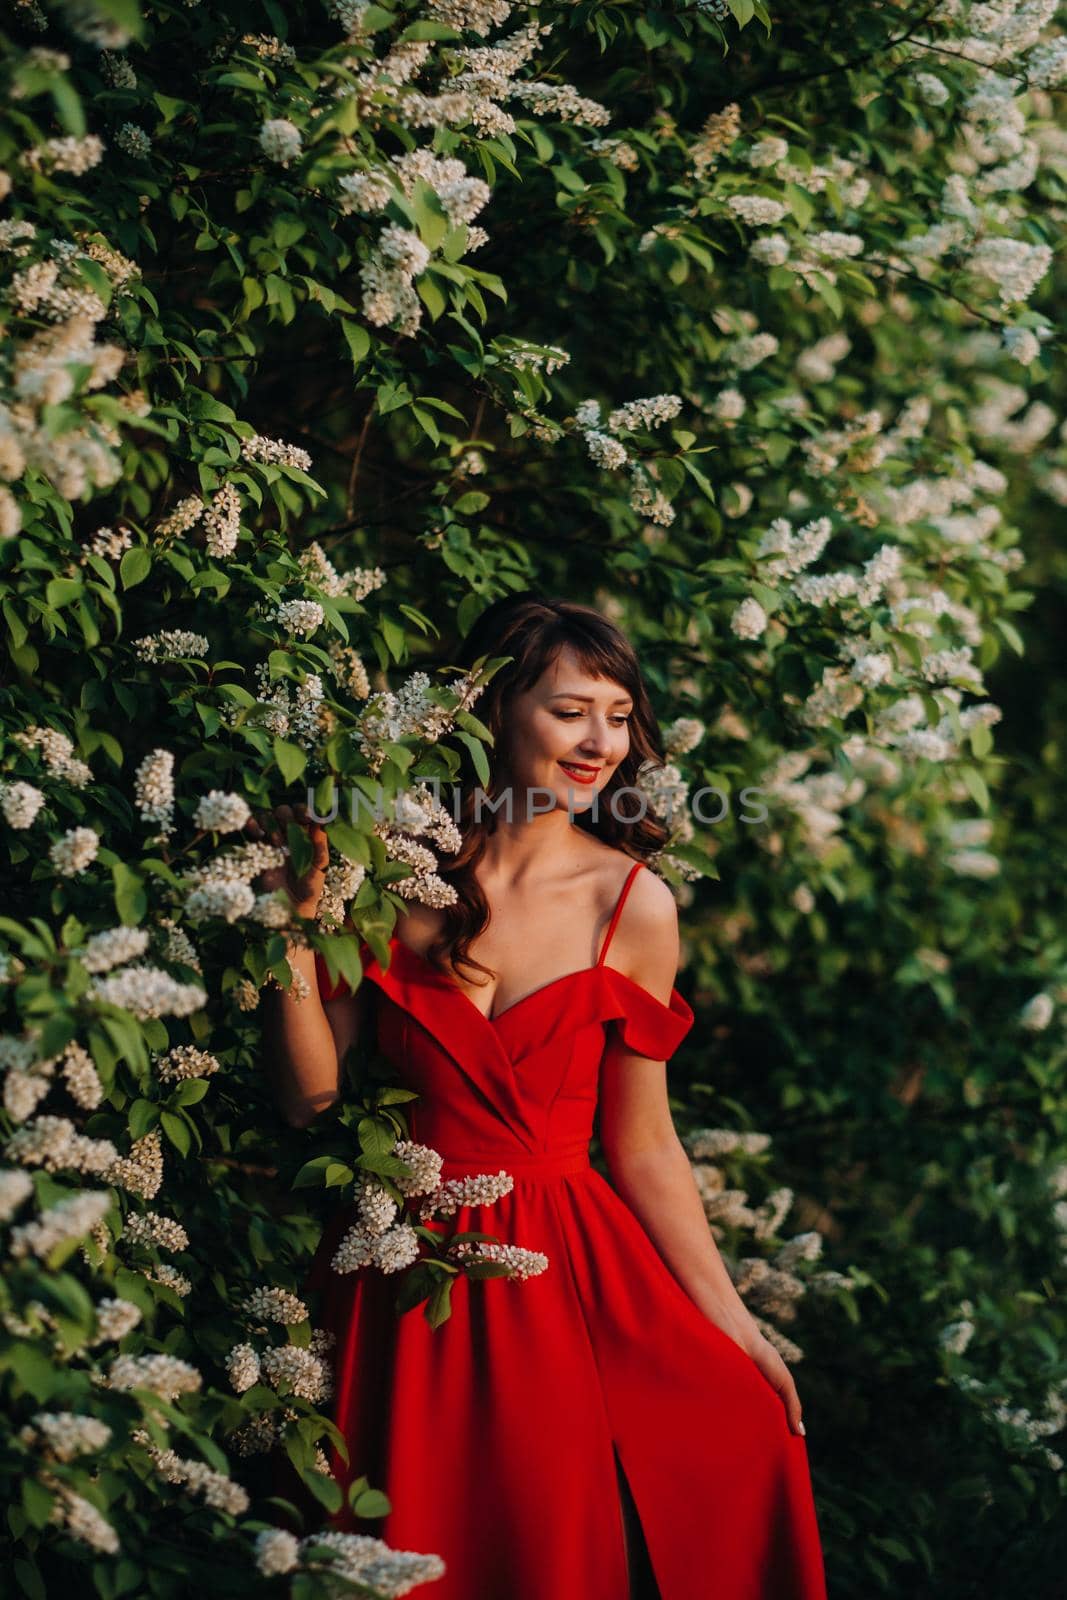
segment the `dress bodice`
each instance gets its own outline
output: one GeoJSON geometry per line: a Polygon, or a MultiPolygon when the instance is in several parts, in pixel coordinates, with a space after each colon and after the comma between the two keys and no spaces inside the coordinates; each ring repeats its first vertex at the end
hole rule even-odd
{"type": "MultiPolygon", "coordinates": [[[[592,1132],[601,1061],[614,1033],[623,1048],[658,1062],[668,1060],[694,1023],[694,1012],[674,987],[666,1004],[604,960],[626,894],[641,863],[636,863],[624,885],[596,965],[553,978],[491,1018],[487,1017],[456,982],[395,936],[389,940],[390,962],[384,967],[363,942],[360,949],[364,975],[379,991],[376,1019],[378,1047],[419,1098],[410,1108],[411,1136],[455,1160],[585,1152],[592,1132]]],[[[348,992],[343,981],[331,986],[324,961],[316,959],[320,991],[325,1001],[348,992]]]]}

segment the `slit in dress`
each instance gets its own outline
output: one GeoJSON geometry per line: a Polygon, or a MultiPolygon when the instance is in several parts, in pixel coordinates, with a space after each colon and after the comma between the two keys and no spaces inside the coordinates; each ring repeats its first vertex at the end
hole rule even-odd
{"type": "Polygon", "coordinates": [[[617,1480],[625,1539],[628,1586],[628,1600],[661,1600],[636,1506],[616,1448],[613,1446],[617,1480]]]}

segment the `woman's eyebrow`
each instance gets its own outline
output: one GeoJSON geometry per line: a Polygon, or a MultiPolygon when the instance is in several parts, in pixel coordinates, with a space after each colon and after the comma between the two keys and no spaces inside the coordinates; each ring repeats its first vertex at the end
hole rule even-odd
{"type": "MultiPolygon", "coordinates": [[[[557,691],[548,698],[566,698],[590,702],[596,697],[569,691],[557,691]]],[[[615,698],[610,704],[619,704],[632,702],[632,696],[624,695],[615,698]]]]}

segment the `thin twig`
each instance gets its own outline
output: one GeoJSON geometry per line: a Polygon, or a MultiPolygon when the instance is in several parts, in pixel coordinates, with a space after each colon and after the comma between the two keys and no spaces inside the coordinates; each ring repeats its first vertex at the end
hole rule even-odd
{"type": "Polygon", "coordinates": [[[360,463],[376,401],[376,397],[368,407],[353,456],[346,497],[346,517],[351,518],[354,513],[355,495],[360,463]]]}

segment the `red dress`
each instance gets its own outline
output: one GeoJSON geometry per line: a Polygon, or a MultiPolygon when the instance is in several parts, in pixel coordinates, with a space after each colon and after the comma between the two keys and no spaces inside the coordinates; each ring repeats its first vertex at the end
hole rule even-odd
{"type": "MultiPolygon", "coordinates": [[[[603,960],[639,862],[624,884],[596,966],[560,976],[488,1019],[456,984],[394,936],[388,971],[365,952],[365,975],[382,991],[377,1009],[379,1046],[420,1098],[408,1104],[410,1136],[444,1155],[443,1178],[506,1169],[514,1175],[514,1190],[488,1205],[462,1208],[453,1223],[548,1255],[548,1270],[526,1280],[457,1278],[449,1318],[434,1330],[419,1307],[397,1317],[393,1303],[397,1278],[372,1267],[338,1275],[329,1262],[355,1211],[347,1206],[325,1228],[305,1287],[322,1291],[319,1324],[336,1332],[333,1416],[352,1452],[349,1468],[329,1449],[331,1469],[343,1487],[361,1473],[389,1496],[393,1510],[377,1523],[355,1522],[347,1505],[326,1523],[330,1529],[375,1533],[395,1548],[440,1555],[448,1570],[424,1590],[436,1600],[625,1600],[628,1577],[615,1451],[631,1490],[662,1600],[825,1600],[823,1566],[804,1437],[790,1432],[783,1403],[749,1357],[699,1309],[667,1267],[634,1213],[590,1163],[588,1152],[608,1025],[616,1025],[627,1048],[658,1062],[670,1057],[693,1024],[693,1012],[675,988],[667,1006],[603,960]]],[[[324,962],[318,978],[325,999],[348,991],[330,987],[324,962]]]]}

